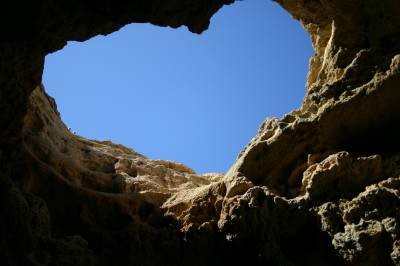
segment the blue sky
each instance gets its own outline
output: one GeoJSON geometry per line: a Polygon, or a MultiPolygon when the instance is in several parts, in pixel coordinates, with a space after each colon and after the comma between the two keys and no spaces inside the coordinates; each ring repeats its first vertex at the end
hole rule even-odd
{"type": "Polygon", "coordinates": [[[184,27],[174,29],[158,27],[147,24],[130,24],[113,34],[93,38],[83,43],[71,42],[62,50],[47,56],[43,82],[48,93],[56,99],[63,121],[79,135],[93,139],[108,140],[128,146],[152,159],[167,159],[184,163],[199,173],[212,172],[225,172],[230,168],[239,152],[255,135],[259,126],[266,117],[278,117],[300,106],[305,92],[305,84],[309,58],[313,53],[309,38],[299,23],[290,17],[281,7],[269,0],[245,0],[224,8],[212,18],[210,29],[201,35],[192,34],[184,27]]]}

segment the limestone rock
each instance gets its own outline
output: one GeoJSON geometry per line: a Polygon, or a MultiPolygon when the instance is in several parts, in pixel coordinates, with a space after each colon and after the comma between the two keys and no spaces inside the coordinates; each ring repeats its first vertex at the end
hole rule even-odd
{"type": "Polygon", "coordinates": [[[156,25],[175,27],[186,25],[192,32],[200,33],[208,27],[210,18],[217,10],[234,0],[174,1],[37,1],[30,3],[13,2],[0,8],[0,122],[3,126],[0,134],[0,265],[281,265],[400,265],[400,130],[397,125],[400,117],[400,3],[395,0],[337,0],[333,1],[303,0],[275,0],[302,24],[311,37],[315,52],[311,59],[306,94],[302,106],[280,119],[268,119],[261,125],[258,133],[242,151],[228,173],[199,175],[184,165],[170,161],[149,159],[127,147],[107,141],[88,140],[69,131],[60,118],[55,101],[47,95],[41,83],[45,55],[60,49],[70,40],[84,41],[98,34],[106,35],[131,22],[148,22],[156,25]]]}

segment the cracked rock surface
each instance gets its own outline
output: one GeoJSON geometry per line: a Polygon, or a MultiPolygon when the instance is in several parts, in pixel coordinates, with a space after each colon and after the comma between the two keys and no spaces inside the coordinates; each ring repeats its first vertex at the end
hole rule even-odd
{"type": "Polygon", "coordinates": [[[30,3],[14,2],[0,9],[0,122],[2,126],[0,133],[0,265],[298,265],[400,265],[400,101],[400,3],[396,0],[337,0],[333,1],[303,0],[275,0],[300,22],[311,37],[315,52],[311,59],[306,93],[302,106],[280,119],[268,119],[261,125],[258,133],[239,154],[237,160],[227,173],[198,175],[188,167],[175,162],[150,159],[124,146],[106,141],[89,140],[71,133],[60,119],[55,100],[47,95],[41,83],[45,55],[60,49],[70,40],[84,41],[98,34],[105,35],[133,22],[175,27],[186,25],[195,34],[207,29],[211,16],[231,0],[150,1],[51,1],[42,0],[30,3]]]}

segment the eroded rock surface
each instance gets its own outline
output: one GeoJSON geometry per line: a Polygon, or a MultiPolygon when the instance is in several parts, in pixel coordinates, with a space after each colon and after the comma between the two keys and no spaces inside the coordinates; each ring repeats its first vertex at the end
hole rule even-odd
{"type": "Polygon", "coordinates": [[[400,129],[397,125],[400,119],[400,4],[397,0],[276,1],[301,23],[311,36],[315,52],[310,61],[307,92],[302,106],[280,119],[267,119],[261,126],[258,133],[243,150],[228,173],[199,175],[180,163],[149,159],[124,146],[105,141],[89,140],[74,134],[62,123],[54,100],[46,94],[41,82],[44,56],[63,47],[68,40],[85,40],[98,34],[108,34],[131,22],[149,22],[157,25],[175,27],[186,25],[191,31],[199,33],[207,28],[211,15],[231,0],[199,1],[59,1],[55,2],[41,1],[25,5],[15,2],[1,10],[0,79],[0,121],[3,126],[0,136],[0,265],[400,265],[400,129]]]}

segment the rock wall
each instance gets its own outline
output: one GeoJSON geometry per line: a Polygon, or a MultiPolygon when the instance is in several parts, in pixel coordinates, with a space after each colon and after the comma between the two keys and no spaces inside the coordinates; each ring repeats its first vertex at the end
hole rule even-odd
{"type": "Polygon", "coordinates": [[[54,99],[48,96],[41,84],[44,56],[63,47],[69,39],[83,41],[98,34],[108,34],[131,22],[148,22],[161,26],[177,27],[185,24],[192,32],[200,33],[208,27],[210,17],[229,0],[175,1],[42,1],[28,3],[14,1],[0,10],[0,123],[4,125],[0,133],[0,265],[288,265],[400,265],[400,145],[398,123],[400,116],[400,3],[395,0],[339,0],[333,1],[301,0],[276,0],[310,32],[315,52],[310,61],[307,94],[301,107],[280,119],[268,119],[261,126],[258,133],[243,150],[228,173],[199,175],[184,165],[170,161],[152,160],[121,145],[85,139],[70,132],[60,119],[54,99]]]}

